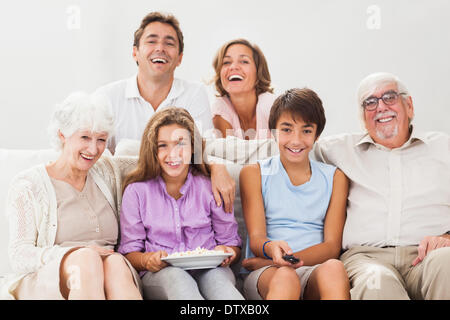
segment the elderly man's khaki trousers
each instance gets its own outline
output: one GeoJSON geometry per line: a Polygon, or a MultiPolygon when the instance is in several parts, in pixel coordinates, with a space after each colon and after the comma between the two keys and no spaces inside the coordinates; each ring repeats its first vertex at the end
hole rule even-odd
{"type": "Polygon", "coordinates": [[[428,253],[424,260],[415,266],[411,265],[417,255],[417,246],[393,247],[380,248],[367,246],[358,246],[350,249],[342,254],[341,259],[348,273],[352,288],[351,293],[351,299],[383,299],[387,300],[396,299],[450,299],[450,247],[436,249],[428,253]]]}

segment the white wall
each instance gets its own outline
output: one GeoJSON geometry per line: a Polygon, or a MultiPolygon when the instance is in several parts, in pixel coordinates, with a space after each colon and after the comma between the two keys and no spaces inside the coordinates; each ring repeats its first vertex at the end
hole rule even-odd
{"type": "Polygon", "coordinates": [[[437,130],[449,133],[450,69],[450,0],[323,0],[319,1],[309,0],[129,0],[9,0],[0,3],[0,37],[2,45],[0,52],[0,148],[45,148],[49,146],[46,129],[54,104],[61,101],[73,90],[92,91],[100,85],[132,75],[137,69],[131,57],[133,34],[143,16],[155,10],[172,12],[179,19],[185,38],[185,51],[182,65],[177,69],[176,76],[190,80],[209,80],[213,74],[211,63],[216,50],[226,41],[243,36],[258,44],[266,55],[277,94],[289,88],[307,86],[318,92],[324,103],[328,122],[323,135],[360,130],[356,111],[355,92],[359,81],[371,72],[384,71],[395,73],[406,83],[412,93],[416,115],[415,124],[427,130],[437,130]]]}

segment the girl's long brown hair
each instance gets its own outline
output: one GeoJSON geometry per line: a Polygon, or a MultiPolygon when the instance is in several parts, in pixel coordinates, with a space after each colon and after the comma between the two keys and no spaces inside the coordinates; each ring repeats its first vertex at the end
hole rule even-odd
{"type": "Polygon", "coordinates": [[[122,192],[130,184],[153,179],[161,175],[161,168],[157,157],[158,151],[157,142],[159,129],[167,125],[176,124],[188,130],[191,138],[191,146],[193,153],[190,166],[192,174],[196,175],[200,174],[210,177],[210,167],[203,160],[203,152],[205,149],[205,142],[201,136],[189,112],[183,108],[169,107],[155,113],[149,121],[144,131],[141,141],[138,163],[136,168],[128,174],[124,180],[122,192]]]}

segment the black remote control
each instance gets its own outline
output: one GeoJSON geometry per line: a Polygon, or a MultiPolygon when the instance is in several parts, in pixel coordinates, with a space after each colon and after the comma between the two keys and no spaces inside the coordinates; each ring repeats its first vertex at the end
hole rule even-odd
{"type": "Polygon", "coordinates": [[[299,259],[292,255],[284,255],[282,258],[286,261],[292,263],[290,264],[295,264],[299,262],[300,261],[299,259]]]}

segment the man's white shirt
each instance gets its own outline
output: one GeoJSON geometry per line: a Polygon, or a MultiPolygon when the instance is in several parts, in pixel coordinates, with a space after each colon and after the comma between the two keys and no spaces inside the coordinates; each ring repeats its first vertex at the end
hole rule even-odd
{"type": "Polygon", "coordinates": [[[137,74],[132,77],[111,83],[97,89],[95,93],[102,94],[108,98],[115,120],[115,133],[108,141],[108,147],[113,153],[120,140],[125,139],[141,140],[145,128],[149,120],[154,113],[168,107],[174,106],[186,109],[194,119],[199,130],[202,134],[213,128],[209,100],[205,87],[200,83],[194,82],[190,82],[181,79],[175,78],[170,91],[167,97],[158,107],[156,112],[151,104],[144,99],[140,94],[137,83],[137,74]]]}
{"type": "Polygon", "coordinates": [[[347,210],[347,216],[343,236],[343,248],[348,249],[354,246],[365,245],[380,247],[387,246],[396,246],[417,245],[425,236],[440,235],[450,230],[450,139],[447,134],[434,132],[421,133],[414,129],[409,140],[402,147],[391,150],[374,142],[368,134],[345,134],[322,138],[315,145],[313,155],[315,159],[337,166],[346,174],[350,181],[347,210]]]}

